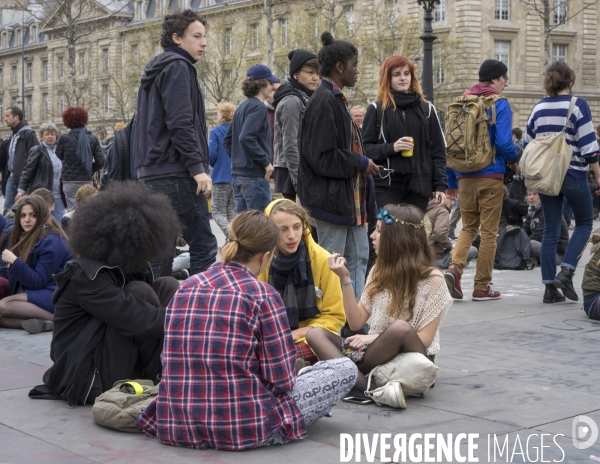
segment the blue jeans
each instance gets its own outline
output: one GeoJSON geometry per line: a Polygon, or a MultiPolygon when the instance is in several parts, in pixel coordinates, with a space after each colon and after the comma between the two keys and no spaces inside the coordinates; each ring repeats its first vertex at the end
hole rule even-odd
{"type": "Polygon", "coordinates": [[[346,259],[346,267],[350,274],[350,279],[355,281],[354,288],[355,295],[357,302],[360,300],[365,285],[365,281],[369,252],[369,240],[366,226],[347,226],[337,225],[320,220],[315,220],[319,241],[319,245],[330,253],[338,253],[346,259]]]}
{"type": "Polygon", "coordinates": [[[598,301],[600,297],[600,292],[598,292],[584,297],[584,310],[588,317],[596,320],[600,320],[600,309],[598,306],[598,301]]]}
{"type": "Polygon", "coordinates": [[[10,173],[9,177],[7,181],[6,191],[5,195],[4,210],[3,214],[7,213],[15,203],[15,198],[18,192],[17,187],[14,183],[14,178],[13,173],[10,173]]]}
{"type": "Polygon", "coordinates": [[[263,178],[259,177],[253,177],[233,176],[233,190],[236,202],[236,211],[238,214],[244,211],[254,209],[264,211],[272,200],[269,182],[263,178]]]}
{"type": "Polygon", "coordinates": [[[55,196],[55,205],[53,213],[52,211],[52,216],[56,219],[59,225],[61,224],[61,221],[66,211],[62,198],[60,197],[56,198],[55,196]]]}
{"type": "Polygon", "coordinates": [[[541,249],[542,283],[547,284],[553,283],[556,273],[556,249],[560,236],[563,206],[563,197],[565,197],[573,212],[575,220],[575,229],[569,242],[563,259],[562,266],[570,269],[575,270],[592,231],[593,223],[593,213],[592,198],[587,179],[578,180],[567,173],[558,196],[548,196],[540,193],[539,196],[541,201],[545,224],[541,249]]]}
{"type": "MultiPolygon", "coordinates": [[[[215,261],[218,249],[217,241],[211,229],[207,201],[202,194],[196,196],[197,184],[193,178],[166,177],[142,181],[153,192],[165,194],[167,196],[179,218],[181,224],[183,237],[189,246],[190,258],[190,275],[206,271],[215,261]]],[[[171,270],[175,249],[171,249],[171,254],[165,267],[171,270]]]]}

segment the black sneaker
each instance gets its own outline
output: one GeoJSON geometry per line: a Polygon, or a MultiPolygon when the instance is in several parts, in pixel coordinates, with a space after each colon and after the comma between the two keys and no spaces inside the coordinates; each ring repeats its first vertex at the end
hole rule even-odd
{"type": "Polygon", "coordinates": [[[454,233],[449,233],[448,236],[451,240],[457,240],[457,238],[454,233]]]}
{"type": "Polygon", "coordinates": [[[573,283],[573,278],[574,272],[571,268],[562,267],[560,272],[555,278],[553,282],[554,286],[562,290],[565,297],[573,301],[578,301],[578,296],[574,288],[573,283]]]}
{"type": "Polygon", "coordinates": [[[550,284],[551,285],[546,285],[546,288],[543,299],[543,303],[548,303],[546,304],[565,302],[565,297],[554,285],[550,284]]]}

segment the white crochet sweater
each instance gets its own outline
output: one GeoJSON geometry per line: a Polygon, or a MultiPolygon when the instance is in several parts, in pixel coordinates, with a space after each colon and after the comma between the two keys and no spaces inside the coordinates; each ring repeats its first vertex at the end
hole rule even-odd
{"type": "MultiPolygon", "coordinates": [[[[425,327],[441,314],[441,323],[453,301],[446,284],[443,274],[437,269],[431,272],[430,277],[419,282],[419,286],[412,318],[409,322],[413,329],[417,332],[425,327]]],[[[368,298],[366,290],[370,286],[372,273],[370,273],[365,286],[365,290],[362,295],[361,302],[371,316],[369,334],[380,334],[396,319],[388,316],[387,307],[391,297],[387,290],[380,292],[371,299],[368,298]]],[[[439,336],[439,326],[434,338],[426,353],[431,356],[438,353],[440,349],[439,336]]],[[[408,320],[409,314],[406,306],[398,319],[408,320]]]]}

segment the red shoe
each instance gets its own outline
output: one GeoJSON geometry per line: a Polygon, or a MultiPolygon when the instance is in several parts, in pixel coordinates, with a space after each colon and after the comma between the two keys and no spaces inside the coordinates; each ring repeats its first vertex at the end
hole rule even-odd
{"type": "Polygon", "coordinates": [[[485,290],[474,290],[472,296],[472,301],[478,301],[491,300],[500,299],[501,293],[497,291],[492,290],[490,282],[485,290]]]}
{"type": "Polygon", "coordinates": [[[449,291],[453,299],[463,299],[463,293],[461,287],[460,280],[461,282],[461,276],[455,267],[450,266],[444,275],[447,285],[449,291]]]}

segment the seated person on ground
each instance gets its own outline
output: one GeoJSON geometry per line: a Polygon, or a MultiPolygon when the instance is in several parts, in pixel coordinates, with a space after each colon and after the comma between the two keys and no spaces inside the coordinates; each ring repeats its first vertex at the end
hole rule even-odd
{"type": "Polygon", "coordinates": [[[70,222],[74,214],[78,207],[82,205],[87,199],[96,195],[100,192],[94,187],[86,184],[79,188],[76,193],[75,198],[76,204],[76,208],[66,213],[63,217],[61,221],[61,225],[66,233],[70,223],[70,222]]]}
{"type": "Polygon", "coordinates": [[[360,302],[356,301],[348,271],[345,266],[345,259],[335,252],[329,259],[330,267],[340,277],[343,285],[344,305],[350,329],[359,329],[371,317],[369,335],[355,335],[345,339],[321,328],[314,328],[307,335],[307,342],[320,360],[327,360],[349,356],[355,361],[359,370],[355,390],[359,394],[367,389],[367,375],[372,369],[389,361],[399,353],[416,352],[434,358],[440,349],[439,338],[439,326],[453,301],[447,288],[442,272],[433,267],[433,253],[427,241],[422,212],[417,207],[406,205],[387,205],[378,212],[376,231],[371,235],[377,255],[377,260],[368,278],[360,302]]]}
{"type": "Polygon", "coordinates": [[[509,189],[504,185],[504,193],[502,209],[499,225],[499,230],[503,229],[507,226],[519,227],[523,227],[523,221],[528,211],[526,203],[520,200],[514,199],[509,197],[509,189]]]}
{"type": "MultiPolygon", "coordinates": [[[[447,269],[452,260],[452,256],[453,244],[449,236],[449,223],[451,207],[454,197],[450,196],[446,196],[443,205],[438,207],[435,199],[430,200],[427,209],[426,215],[431,224],[432,229],[428,237],[428,241],[434,253],[434,266],[443,269],[447,269]]],[[[471,260],[476,258],[478,254],[478,249],[471,245],[467,259],[467,266],[471,260]]]]}
{"type": "MultiPolygon", "coordinates": [[[[540,255],[544,230],[544,217],[542,207],[538,193],[528,189],[527,197],[529,208],[527,215],[523,224],[523,228],[529,237],[531,246],[531,253],[533,258],[540,262],[540,255]]],[[[568,226],[564,218],[562,218],[560,237],[556,250],[556,265],[559,266],[562,262],[569,240],[568,226]]]]}
{"type": "Polygon", "coordinates": [[[117,380],[141,378],[157,381],[161,372],[160,356],[163,343],[165,308],[178,287],[177,281],[169,276],[154,280],[148,262],[154,256],[169,250],[172,245],[172,237],[177,234],[178,220],[166,196],[149,194],[146,188],[133,182],[119,182],[92,198],[79,207],[70,225],[69,242],[77,258],[66,266],[63,272],[56,276],[57,288],[52,299],[56,306],[50,356],[54,364],[43,376],[44,383],[30,391],[29,397],[43,399],[64,399],[70,404],[93,404],[96,397],[113,386],[117,380]]]}
{"type": "Polygon", "coordinates": [[[583,308],[588,317],[595,320],[600,320],[600,233],[596,233],[592,234],[592,250],[593,256],[586,265],[582,282],[582,287],[584,298],[583,308]]]}
{"type": "MultiPolygon", "coordinates": [[[[56,285],[52,275],[61,273],[67,262],[73,258],[66,241],[66,237],[50,213],[45,201],[42,197],[35,195],[21,197],[19,202],[9,248],[2,251],[2,259],[8,266],[9,297],[5,295],[0,301],[0,326],[9,328],[24,329],[33,334],[52,330],[52,321],[55,310],[52,298],[56,285]]],[[[6,279],[0,277],[1,286],[6,290],[6,279]]]]}
{"type": "Polygon", "coordinates": [[[44,199],[51,215],[54,211],[56,202],[55,198],[51,191],[45,188],[38,188],[31,193],[31,195],[35,195],[39,196],[44,199]]]}
{"type": "Polygon", "coordinates": [[[269,283],[278,291],[284,302],[292,335],[298,352],[298,358],[314,364],[317,360],[305,341],[306,333],[314,327],[321,327],[332,333],[339,333],[346,320],[339,277],[329,269],[328,260],[330,254],[316,243],[311,234],[308,222],[308,214],[304,208],[289,200],[276,200],[267,207],[265,213],[271,217],[280,230],[277,254],[268,268],[258,276],[259,280],[269,283]]]}
{"type": "Polygon", "coordinates": [[[198,449],[240,450],[284,443],[307,437],[306,427],[326,414],[350,389],[357,379],[356,366],[347,359],[337,359],[315,364],[297,378],[294,371],[297,354],[283,302],[277,290],[255,278],[268,267],[278,244],[280,231],[271,218],[256,210],[250,210],[237,215],[230,224],[229,241],[221,251],[223,261],[212,265],[207,271],[190,277],[181,286],[167,309],[161,385],[157,398],[141,413],[136,422],[146,434],[158,438],[162,443],[198,449]]]}

